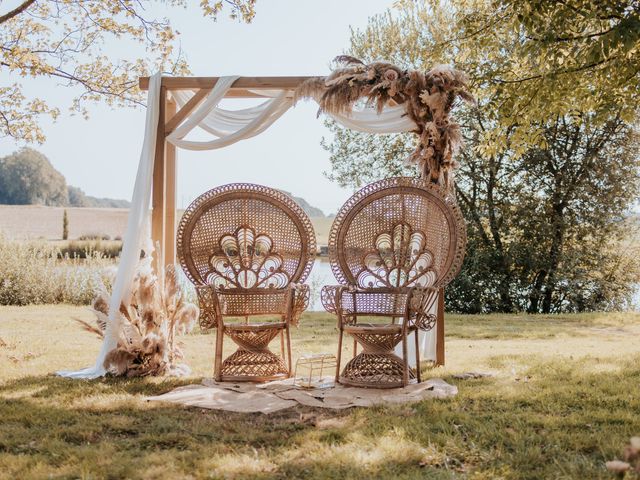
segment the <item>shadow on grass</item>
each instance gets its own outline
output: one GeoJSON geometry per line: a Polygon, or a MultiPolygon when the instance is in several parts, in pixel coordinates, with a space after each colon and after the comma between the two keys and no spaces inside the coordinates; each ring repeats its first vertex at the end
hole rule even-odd
{"type": "Polygon", "coordinates": [[[475,339],[473,340],[488,339],[504,340],[511,339],[550,339],[567,334],[573,336],[588,336],[593,334],[593,329],[617,328],[620,333],[625,333],[625,327],[632,325],[637,325],[640,320],[640,314],[630,313],[598,313],[534,315],[522,314],[498,314],[476,315],[446,314],[445,319],[447,338],[475,339]]]}
{"type": "Polygon", "coordinates": [[[463,381],[447,379],[459,386],[460,394],[453,399],[334,412],[301,406],[271,415],[218,412],[143,401],[143,396],[159,394],[194,380],[109,379],[97,381],[78,381],[49,376],[33,376],[0,384],[0,470],[10,478],[56,477],[129,478],[354,478],[517,478],[609,478],[603,462],[615,458],[630,436],[640,434],[640,399],[636,393],[640,378],[640,356],[622,361],[615,373],[592,371],[598,360],[591,358],[553,362],[529,360],[526,383],[507,376],[463,381]]]}
{"type": "Polygon", "coordinates": [[[31,389],[38,389],[38,393],[34,394],[34,398],[57,396],[64,397],[74,397],[88,395],[107,390],[113,392],[126,393],[132,395],[144,395],[148,396],[161,394],[172,389],[199,381],[199,379],[189,378],[174,378],[166,377],[161,379],[143,378],[130,378],[106,377],[96,380],[84,380],[64,378],[51,374],[46,375],[30,376],[11,380],[0,383],[0,395],[18,390],[31,389]]]}

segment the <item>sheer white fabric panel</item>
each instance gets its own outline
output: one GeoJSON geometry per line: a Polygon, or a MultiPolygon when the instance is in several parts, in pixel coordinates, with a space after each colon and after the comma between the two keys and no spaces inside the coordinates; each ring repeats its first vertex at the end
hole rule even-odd
{"type": "MultiPolygon", "coordinates": [[[[191,150],[210,150],[225,147],[243,139],[250,138],[257,135],[265,130],[292,106],[292,100],[287,95],[287,91],[281,91],[274,97],[257,106],[233,112],[219,108],[218,105],[228,90],[238,77],[222,77],[196,111],[181,124],[167,137],[168,141],[181,148],[191,150]],[[218,138],[208,141],[200,141],[186,140],[185,137],[198,126],[218,138]]],[[[180,92],[175,98],[178,105],[184,105],[194,93],[180,92]]]]}
{"type": "MultiPolygon", "coordinates": [[[[269,107],[270,102],[264,102],[257,106],[234,111],[223,109],[219,107],[212,110],[198,126],[199,127],[215,136],[221,137],[232,133],[243,127],[259,114],[269,107]]],[[[192,97],[193,93],[181,91],[177,91],[172,93],[179,108],[182,108],[189,100],[192,97]]]]}
{"type": "Polygon", "coordinates": [[[404,132],[416,130],[417,126],[408,116],[403,106],[386,107],[379,116],[374,108],[365,108],[361,110],[354,110],[350,115],[336,114],[329,114],[332,118],[342,125],[350,129],[368,133],[384,134],[404,132]]]}
{"type": "MultiPolygon", "coordinates": [[[[258,91],[262,95],[273,98],[257,106],[235,111],[226,110],[218,107],[212,110],[197,126],[217,137],[233,134],[254,120],[272,106],[272,101],[276,101],[281,109],[279,114],[268,123],[267,127],[293,105],[291,92],[283,91],[258,91]]],[[[349,114],[327,114],[333,119],[347,128],[366,133],[385,134],[413,131],[418,127],[410,118],[402,105],[385,108],[379,115],[375,108],[367,107],[355,109],[349,114]]],[[[196,148],[194,144],[179,140],[177,144],[175,139],[182,139],[195,127],[190,125],[173,133],[167,139],[173,143],[184,148],[203,150],[206,149],[219,148],[215,140],[211,142],[203,142],[196,148]]],[[[194,93],[192,92],[179,91],[174,94],[177,103],[180,107],[187,103],[194,93]]],[[[220,80],[216,85],[220,84],[220,80]]]]}
{"type": "MultiPolygon", "coordinates": [[[[420,350],[420,361],[436,361],[436,352],[437,326],[428,331],[419,330],[418,337],[418,342],[420,350]]],[[[416,367],[415,346],[414,334],[412,333],[408,338],[407,346],[408,348],[408,362],[411,367],[416,367]]],[[[429,311],[432,315],[437,315],[438,301],[437,299],[432,305],[429,311]]],[[[402,357],[402,343],[399,343],[395,349],[395,354],[402,357]]]]}
{"type": "Polygon", "coordinates": [[[159,113],[159,104],[161,80],[161,75],[158,73],[151,77],[149,86],[144,138],[127,223],[119,265],[109,304],[109,320],[107,324],[103,342],[94,366],[78,371],[60,371],[57,375],[74,378],[96,378],[105,375],[104,361],[108,352],[116,347],[121,325],[118,314],[121,302],[129,293],[139,262],[141,249],[150,239],[149,211],[151,194],[153,169],[159,113]]]}

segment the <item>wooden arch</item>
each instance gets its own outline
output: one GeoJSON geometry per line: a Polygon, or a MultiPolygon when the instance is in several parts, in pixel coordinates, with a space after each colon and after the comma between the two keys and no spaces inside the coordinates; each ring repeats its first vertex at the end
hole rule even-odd
{"type": "MultiPolygon", "coordinates": [[[[166,141],[166,137],[193,111],[214,87],[220,77],[162,77],[159,104],[159,117],[155,151],[152,190],[152,211],[151,234],[154,245],[159,245],[161,258],[157,258],[158,266],[165,266],[176,262],[175,240],[177,222],[176,209],[176,147],[166,141]],[[180,90],[191,90],[196,93],[178,112],[175,100],[168,94],[180,90]]],[[[224,98],[263,98],[259,90],[294,89],[310,77],[239,77],[224,98]]],[[[149,90],[149,77],[140,77],[138,86],[143,90],[149,90]]]]}
{"type": "MultiPolygon", "coordinates": [[[[159,99],[159,117],[156,141],[152,185],[152,206],[151,236],[154,244],[160,247],[157,259],[157,267],[176,263],[176,249],[175,242],[177,225],[176,204],[176,147],[166,141],[166,137],[203,101],[221,77],[162,77],[159,99]],[[168,94],[180,90],[190,90],[196,93],[178,112],[175,100],[168,94]]],[[[275,77],[239,77],[227,92],[224,98],[267,98],[260,94],[260,90],[295,90],[302,82],[315,77],[307,76],[277,76],[275,77]]],[[[436,365],[444,365],[444,288],[438,294],[436,353],[436,365]]],[[[149,90],[149,77],[139,77],[139,86],[141,90],[149,90]]]]}

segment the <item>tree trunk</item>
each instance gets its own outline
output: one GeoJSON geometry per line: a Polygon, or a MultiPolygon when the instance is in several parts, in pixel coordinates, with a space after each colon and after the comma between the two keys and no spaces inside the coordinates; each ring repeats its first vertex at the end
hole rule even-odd
{"type": "Polygon", "coordinates": [[[544,284],[547,274],[547,270],[540,270],[536,275],[533,287],[531,293],[529,297],[529,305],[527,309],[527,313],[538,313],[539,303],[540,298],[542,295],[542,288],[544,284]]]}
{"type": "Polygon", "coordinates": [[[554,203],[553,208],[553,239],[549,254],[549,266],[546,284],[544,289],[544,293],[542,307],[542,313],[550,313],[551,311],[553,294],[556,287],[556,274],[560,261],[565,232],[564,211],[564,206],[560,203],[554,203]]]}
{"type": "Polygon", "coordinates": [[[515,311],[512,298],[510,293],[511,277],[510,273],[507,271],[502,271],[503,277],[500,283],[499,287],[500,309],[501,312],[510,313],[514,313],[515,311]]]}
{"type": "Polygon", "coordinates": [[[514,311],[513,301],[511,297],[509,287],[512,281],[510,267],[510,263],[505,252],[497,217],[496,212],[497,209],[494,196],[494,191],[497,186],[497,180],[496,175],[498,168],[499,162],[492,156],[489,160],[489,177],[487,185],[487,205],[488,209],[489,225],[493,242],[499,261],[499,267],[502,277],[498,289],[500,311],[510,313],[514,311]]]}

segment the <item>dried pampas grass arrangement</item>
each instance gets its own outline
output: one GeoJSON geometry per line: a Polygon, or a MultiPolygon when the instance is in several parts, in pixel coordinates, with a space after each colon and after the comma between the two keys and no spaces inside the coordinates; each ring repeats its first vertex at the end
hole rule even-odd
{"type": "MultiPolygon", "coordinates": [[[[112,375],[131,377],[168,375],[181,376],[190,374],[190,368],[183,362],[184,356],[175,335],[191,332],[199,315],[198,307],[184,300],[184,295],[179,286],[175,267],[170,264],[159,278],[148,268],[140,268],[134,280],[129,298],[121,303],[118,315],[120,325],[117,346],[107,354],[104,364],[105,369],[112,375]]],[[[102,291],[95,298],[92,305],[92,310],[96,316],[96,325],[77,319],[85,330],[92,332],[102,338],[107,327],[109,312],[109,298],[106,291],[102,291]]]]}
{"type": "Polygon", "coordinates": [[[624,448],[622,456],[624,460],[617,460],[607,461],[605,465],[608,471],[618,474],[620,478],[627,478],[624,473],[629,472],[633,475],[633,478],[637,478],[634,474],[640,474],[640,437],[636,436],[631,438],[628,444],[624,448]]]}
{"type": "Polygon", "coordinates": [[[320,112],[347,114],[351,112],[356,102],[364,98],[368,106],[375,106],[379,114],[386,105],[404,104],[408,115],[417,125],[418,144],[408,161],[419,166],[422,177],[443,185],[448,189],[453,190],[453,171],[456,166],[453,156],[461,144],[460,126],[448,117],[457,98],[470,102],[475,101],[467,88],[467,80],[464,73],[449,66],[437,66],[426,73],[414,70],[404,70],[392,64],[384,62],[365,63],[354,57],[343,55],[333,59],[339,65],[329,76],[309,79],[299,86],[295,93],[295,100],[303,98],[313,98],[320,104],[320,112]]]}

